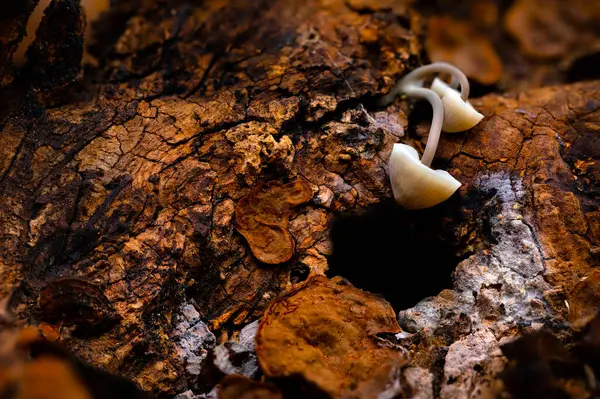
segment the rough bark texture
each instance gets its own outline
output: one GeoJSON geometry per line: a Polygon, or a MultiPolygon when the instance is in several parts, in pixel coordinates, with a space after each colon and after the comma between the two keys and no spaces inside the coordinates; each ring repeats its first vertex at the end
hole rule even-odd
{"type": "MultiPolygon", "coordinates": [[[[121,26],[111,26],[114,41],[100,43],[97,53],[107,52],[97,83],[88,81],[80,100],[53,107],[41,106],[46,97],[28,95],[46,91],[48,82],[62,87],[65,80],[37,80],[37,58],[29,62],[18,84],[30,86],[7,104],[2,124],[0,225],[2,296],[12,294],[20,316],[34,322],[47,320],[60,329],[60,340],[85,361],[136,380],[144,390],[174,394],[188,385],[171,332],[183,301],[192,301],[213,331],[233,331],[259,317],[269,300],[291,285],[290,272],[297,269],[323,273],[330,248],[326,228],[335,213],[372,203],[390,195],[385,169],[385,157],[399,133],[369,125],[357,99],[383,92],[412,64],[418,63],[417,18],[410,15],[351,7],[342,2],[211,2],[196,6],[156,4],[149,0],[133,10],[127,2],[116,6],[106,21],[127,21],[121,26]],[[263,181],[286,182],[305,178],[315,196],[312,203],[295,208],[287,229],[296,242],[292,260],[272,268],[258,263],[244,238],[235,231],[235,205],[263,181]],[[83,315],[74,314],[72,302],[88,305],[83,315]]],[[[81,54],[77,43],[40,36],[34,47],[51,52],[72,45],[81,54]]],[[[78,61],[65,68],[61,59],[47,58],[46,73],[50,77],[76,70],[78,61]]],[[[54,5],[68,18],[72,9],[61,2],[54,5]]]]}
{"type": "MultiPolygon", "coordinates": [[[[425,300],[413,308],[400,312],[400,324],[405,330],[417,333],[417,363],[429,368],[434,367],[436,353],[432,348],[439,347],[444,353],[440,394],[442,398],[467,397],[471,392],[488,391],[494,386],[489,377],[502,370],[504,362],[499,345],[529,329],[550,328],[559,335],[567,332],[569,290],[598,266],[597,248],[600,244],[598,202],[600,168],[597,161],[599,132],[598,118],[600,83],[592,83],[541,89],[515,95],[487,96],[473,103],[487,118],[466,135],[445,135],[440,156],[449,160],[448,170],[463,182],[462,197],[466,199],[475,192],[486,197],[484,204],[473,212],[471,224],[463,225],[464,233],[473,237],[474,254],[458,264],[453,274],[453,290],[446,290],[436,297],[425,300]]],[[[590,313],[597,312],[597,305],[589,300],[576,305],[587,307],[590,313]]]]}
{"type": "MultiPolygon", "coordinates": [[[[502,95],[494,94],[470,101],[486,118],[470,132],[443,136],[433,166],[446,169],[464,184],[451,200],[435,209],[410,213],[394,208],[384,216],[385,229],[365,230],[351,220],[348,232],[365,241],[349,247],[330,235],[333,219],[381,206],[392,198],[385,166],[393,144],[401,140],[422,149],[426,138],[417,118],[407,121],[408,106],[403,99],[382,110],[373,105],[401,75],[421,63],[423,24],[419,16],[403,3],[356,0],[166,2],[117,0],[99,25],[92,51],[100,65],[80,73],[84,24],[77,1],[56,0],[30,52],[28,63],[16,74],[9,59],[31,7],[8,15],[2,27],[15,36],[0,47],[0,289],[1,321],[37,325],[49,340],[57,340],[86,363],[132,380],[145,391],[166,397],[192,389],[197,393],[209,392],[224,374],[257,375],[253,344],[254,324],[274,298],[314,274],[339,273],[358,287],[382,294],[396,307],[404,334],[396,338],[411,352],[410,367],[390,378],[391,392],[445,398],[492,395],[501,388],[498,377],[506,362],[499,346],[523,333],[544,326],[567,337],[570,322],[579,328],[584,322],[569,312],[564,300],[578,301],[575,309],[588,320],[596,314],[594,295],[577,284],[597,266],[600,243],[600,83],[596,81],[502,95]],[[256,230],[277,233],[264,243],[251,233],[256,230]],[[233,352],[246,355],[243,366],[227,361],[233,352]],[[422,292],[407,301],[401,295],[422,286],[422,292]],[[444,288],[430,281],[452,274],[444,288]],[[252,220],[240,227],[241,215],[252,220]],[[309,191],[288,188],[307,185],[309,191]]],[[[494,83],[497,73],[482,76],[481,83],[494,83]]],[[[239,390],[268,390],[251,384],[239,390]]]]}

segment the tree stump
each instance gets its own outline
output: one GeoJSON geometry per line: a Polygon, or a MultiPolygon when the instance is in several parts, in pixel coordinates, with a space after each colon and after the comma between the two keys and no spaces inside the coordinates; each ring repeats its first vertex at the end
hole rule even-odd
{"type": "Polygon", "coordinates": [[[3,15],[0,55],[0,229],[0,295],[8,309],[0,316],[6,323],[34,325],[87,364],[134,381],[142,390],[167,398],[191,389],[197,394],[210,392],[223,374],[207,372],[217,344],[242,338],[241,329],[260,318],[275,299],[316,275],[343,276],[357,287],[381,295],[393,305],[404,333],[395,344],[411,352],[410,362],[401,364],[403,385],[427,397],[462,398],[480,391],[483,397],[502,389],[498,379],[507,362],[499,346],[525,333],[545,326],[564,338],[581,315],[569,312],[568,301],[580,301],[587,318],[598,306],[568,295],[597,266],[600,243],[600,98],[598,81],[485,96],[471,101],[486,119],[469,132],[443,135],[433,167],[446,169],[464,185],[448,202],[431,209],[409,213],[392,204],[386,164],[394,142],[404,141],[422,150],[426,140],[419,111],[413,113],[404,98],[383,109],[377,102],[400,77],[423,62],[424,19],[406,2],[346,0],[270,1],[115,1],[98,22],[89,49],[97,64],[82,67],[84,20],[77,0],[53,0],[22,67],[13,66],[11,59],[35,4],[34,0],[3,15]]]}

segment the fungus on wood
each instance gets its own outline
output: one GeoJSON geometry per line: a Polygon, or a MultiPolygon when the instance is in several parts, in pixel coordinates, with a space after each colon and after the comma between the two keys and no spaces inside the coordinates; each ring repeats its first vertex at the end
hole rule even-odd
{"type": "Polygon", "coordinates": [[[80,331],[91,331],[110,327],[119,321],[119,317],[101,289],[89,282],[74,278],[64,278],[51,281],[42,288],[40,292],[39,303],[42,319],[64,326],[74,326],[80,331]]]}

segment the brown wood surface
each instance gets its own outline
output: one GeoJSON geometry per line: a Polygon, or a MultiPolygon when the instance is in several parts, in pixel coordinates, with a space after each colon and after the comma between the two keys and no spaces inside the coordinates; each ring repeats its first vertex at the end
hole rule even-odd
{"type": "MultiPolygon", "coordinates": [[[[505,79],[491,44],[504,51],[491,24],[452,30],[480,35],[471,48],[456,41],[459,50],[490,54],[492,61],[467,56],[465,68],[485,85],[475,88],[498,93],[470,100],[486,119],[470,132],[443,136],[433,167],[446,169],[464,185],[450,201],[432,210],[406,214],[392,209],[381,239],[389,248],[374,245],[372,254],[335,253],[330,234],[334,220],[391,202],[386,164],[394,142],[404,141],[421,150],[426,139],[427,118],[411,112],[404,98],[383,109],[376,103],[404,73],[428,61],[424,48],[442,58],[449,50],[431,40],[457,21],[429,18],[432,10],[414,9],[406,2],[347,0],[114,1],[110,11],[97,21],[89,52],[95,62],[82,67],[84,18],[76,0],[56,0],[50,5],[21,69],[10,61],[35,3],[13,9],[2,16],[0,46],[0,277],[0,320],[7,325],[34,325],[86,363],[134,381],[142,390],[169,397],[192,388],[208,392],[219,378],[187,373],[181,354],[181,343],[174,333],[185,305],[192,305],[221,343],[236,337],[242,327],[260,318],[273,300],[313,275],[324,275],[328,267],[361,288],[383,295],[400,313],[400,326],[412,337],[402,345],[411,353],[410,367],[432,373],[432,393],[443,398],[458,397],[483,386],[492,391],[504,363],[500,354],[478,360],[477,350],[495,354],[500,344],[541,323],[564,335],[570,323],[581,324],[565,305],[571,290],[598,265],[600,242],[600,83],[596,81],[500,93],[501,89],[567,81],[564,76],[542,72],[557,59],[526,61],[527,52],[505,64],[505,79]],[[525,85],[517,73],[524,63],[542,77],[525,85]],[[400,296],[420,286],[423,292],[406,303],[400,296]],[[453,281],[440,288],[436,272],[453,281]],[[364,266],[351,270],[352,258],[364,266]],[[451,269],[435,263],[443,257],[451,269]]],[[[574,298],[585,317],[598,311],[580,288],[574,298]]],[[[519,36],[511,21],[530,9],[520,5],[506,15],[509,34],[519,36]]],[[[418,377],[401,377],[416,392],[418,377]]],[[[379,235],[358,230],[357,240],[379,235]]],[[[517,41],[529,49],[527,37],[517,41]]]]}

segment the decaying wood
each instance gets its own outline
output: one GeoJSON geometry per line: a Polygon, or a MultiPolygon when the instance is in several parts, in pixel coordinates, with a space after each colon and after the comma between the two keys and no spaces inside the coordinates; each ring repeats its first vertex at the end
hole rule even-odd
{"type": "MultiPolygon", "coordinates": [[[[86,363],[134,381],[142,390],[168,397],[191,389],[197,394],[209,392],[231,368],[226,358],[234,346],[252,360],[252,335],[240,329],[261,317],[273,300],[310,276],[324,275],[332,252],[331,223],[342,214],[357,213],[392,199],[385,165],[393,144],[401,140],[422,149],[425,138],[421,127],[407,121],[408,107],[403,98],[383,110],[375,105],[401,75],[422,62],[423,21],[406,3],[343,0],[275,1],[115,1],[109,14],[100,20],[92,51],[99,64],[81,73],[83,20],[76,0],[56,0],[50,10],[24,67],[18,70],[9,61],[34,4],[5,16],[0,54],[0,294],[1,322],[36,325],[49,340],[57,340],[86,363]],[[275,231],[273,241],[263,242],[255,231],[275,231]]],[[[464,184],[450,201],[432,210],[403,214],[387,234],[395,246],[393,262],[376,265],[377,254],[367,255],[363,273],[378,277],[370,290],[387,297],[428,283],[435,273],[446,273],[401,239],[410,236],[416,241],[437,235],[418,224],[436,219],[461,260],[453,265],[453,286],[409,309],[396,309],[404,333],[398,343],[411,351],[410,365],[392,377],[401,381],[399,391],[452,399],[479,390],[493,396],[506,361],[499,347],[506,341],[544,325],[565,336],[573,319],[564,301],[597,264],[600,244],[600,142],[600,82],[591,82],[483,97],[470,101],[486,118],[468,133],[443,136],[433,167],[446,169],[464,184]]],[[[363,290],[364,282],[345,268],[335,269],[363,290]]],[[[279,392],[240,380],[237,389],[279,392]]],[[[576,309],[587,317],[595,312],[583,299],[576,309]]],[[[497,71],[480,79],[486,84],[496,82],[497,71]]]]}
{"type": "MultiPolygon", "coordinates": [[[[371,128],[363,112],[356,109],[360,98],[387,91],[396,79],[418,60],[419,42],[411,28],[417,24],[416,16],[346,6],[345,2],[212,2],[197,6],[181,5],[174,9],[149,1],[132,10],[127,4],[117,5],[106,21],[125,20],[119,35],[98,43],[97,53],[107,52],[99,83],[89,82],[79,101],[51,107],[38,103],[47,99],[24,94],[11,99],[2,122],[2,196],[0,216],[2,255],[2,296],[13,295],[20,317],[34,321],[44,320],[39,309],[51,306],[37,298],[56,278],[81,278],[102,292],[121,321],[101,334],[82,336],[69,330],[82,328],[77,322],[91,323],[89,317],[72,319],[56,325],[62,341],[85,361],[136,380],[144,390],[169,393],[181,391],[187,383],[171,334],[183,301],[192,301],[213,330],[232,331],[259,317],[270,300],[290,285],[290,269],[301,267],[323,273],[329,248],[326,229],[335,212],[367,205],[389,195],[383,155],[398,137],[379,127],[371,128]],[[262,182],[274,180],[283,183],[305,178],[316,198],[310,205],[295,207],[288,230],[296,242],[293,258],[283,266],[265,267],[256,260],[242,236],[236,232],[234,214],[237,202],[262,182]]],[[[30,92],[45,93],[47,81],[23,77],[15,84],[28,85],[30,92]]],[[[64,69],[48,58],[47,73],[64,69]]],[[[113,314],[104,310],[90,317],[96,318],[113,314]]],[[[79,43],[67,42],[80,53],[79,43]]],[[[63,49],[65,41],[50,46],[63,49]]],[[[39,77],[32,63],[29,72],[39,77]]]]}
{"type": "MultiPolygon", "coordinates": [[[[312,385],[333,397],[348,397],[375,398],[387,388],[390,372],[405,365],[407,361],[407,353],[382,338],[387,334],[392,336],[401,332],[395,313],[389,303],[379,297],[354,288],[343,279],[337,277],[330,280],[323,276],[314,276],[304,284],[273,302],[265,313],[256,336],[256,350],[259,361],[266,376],[274,378],[286,378],[301,376],[312,385]]],[[[305,392],[306,396],[319,396],[313,392],[305,392]]]]}
{"type": "MultiPolygon", "coordinates": [[[[440,340],[445,362],[437,373],[443,375],[440,388],[441,398],[463,397],[475,388],[490,396],[498,387],[491,381],[505,366],[499,345],[518,334],[546,327],[561,335],[568,331],[568,292],[583,278],[589,275],[597,265],[598,227],[600,220],[598,212],[598,147],[593,144],[598,141],[599,82],[548,88],[511,95],[484,97],[474,103],[485,115],[485,120],[466,135],[445,135],[440,156],[449,160],[448,170],[463,182],[461,197],[466,201],[476,192],[487,198],[482,207],[474,209],[469,218],[476,227],[462,229],[474,251],[468,258],[458,264],[453,273],[453,288],[423,301],[413,308],[400,312],[401,327],[418,335],[416,363],[435,371],[438,353],[431,351],[434,340],[440,340]],[[473,367],[482,368],[482,372],[473,372],[473,367]]],[[[589,302],[576,305],[596,307],[589,302]]]]}

